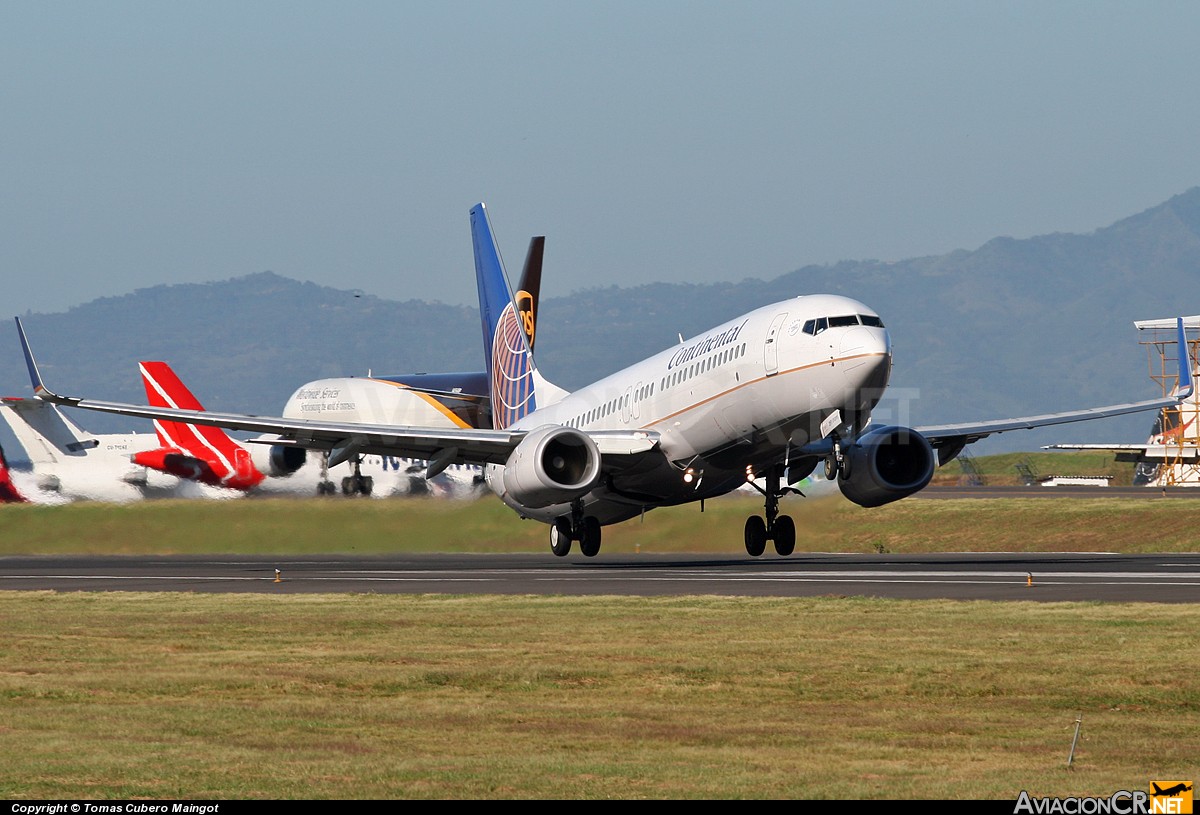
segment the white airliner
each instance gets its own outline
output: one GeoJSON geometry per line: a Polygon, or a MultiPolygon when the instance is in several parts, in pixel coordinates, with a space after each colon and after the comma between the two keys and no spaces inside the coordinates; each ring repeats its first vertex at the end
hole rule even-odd
{"type": "Polygon", "coordinates": [[[150,471],[131,462],[130,455],[157,447],[156,435],[148,433],[108,434],[93,435],[72,422],[57,406],[42,400],[5,397],[0,400],[0,416],[10,427],[32,465],[33,489],[26,489],[26,498],[35,503],[57,503],[75,500],[90,500],[123,502],[139,500],[147,495],[170,495],[179,485],[176,477],[150,471]]]}
{"type": "Polygon", "coordinates": [[[470,210],[485,345],[491,373],[490,395],[494,429],[452,429],[181,411],[60,396],[45,388],[17,319],[34,391],[47,402],[117,414],[192,422],[278,435],[283,443],[329,451],[331,464],[368,452],[429,460],[429,474],[456,463],[482,464],[489,488],[520,515],[551,524],[551,550],[561,557],[575,540],[586,557],[599,553],[602,526],[637,517],[649,509],[712,498],[764,477],[765,513],[747,519],[743,541],[750,556],[761,556],[769,539],[781,556],[794,551],[796,530],[791,517],[779,514],[779,500],[823,462],[847,499],[866,507],[880,506],[916,493],[928,484],[936,466],[952,460],[967,444],[996,433],[1156,409],[1176,403],[1191,386],[1190,371],[1180,368],[1181,390],[1175,397],[1049,415],[929,427],[872,426],[869,417],[888,383],[892,362],[890,337],[879,314],[859,301],[836,295],[798,296],[741,315],[570,394],[548,382],[536,368],[519,323],[485,208],[481,203],[470,210]]]}

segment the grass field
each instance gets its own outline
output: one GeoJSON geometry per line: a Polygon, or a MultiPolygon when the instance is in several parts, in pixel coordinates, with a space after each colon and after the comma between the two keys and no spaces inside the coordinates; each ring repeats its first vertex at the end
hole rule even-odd
{"type": "MultiPolygon", "coordinates": [[[[1035,796],[1109,795],[1119,789],[1146,789],[1151,779],[1194,779],[1200,769],[1200,689],[1191,653],[1200,622],[1200,605],[923,602],[836,597],[814,599],[173,594],[0,592],[0,795],[12,799],[214,798],[437,799],[1014,799],[1023,789],[1035,796]],[[1071,768],[1067,764],[1077,718],[1082,731],[1071,768]]],[[[544,525],[519,521],[496,501],[236,501],[0,508],[0,553],[135,552],[263,552],[510,551],[548,552],[544,525]]],[[[1186,499],[908,501],[864,511],[836,497],[785,501],[800,530],[799,550],[870,552],[972,551],[1194,551],[1198,502],[1186,499]]],[[[607,531],[602,553],[741,551],[741,524],[760,502],[725,499],[697,507],[663,510],[607,531]]]]}
{"type": "MultiPolygon", "coordinates": [[[[435,499],[383,500],[303,500],[282,498],[220,501],[158,501],[127,505],[81,503],[57,507],[12,505],[0,510],[0,554],[135,553],[268,553],[272,554],[426,552],[549,552],[547,525],[522,520],[493,498],[454,502],[435,499]]],[[[970,501],[908,499],[875,509],[862,509],[836,495],[814,498],[787,497],[780,506],[795,519],[798,532],[797,551],[878,552],[1003,551],[1103,551],[1140,552],[1195,551],[1200,500],[1164,497],[1149,489],[1145,498],[1101,499],[997,499],[970,501]]],[[[762,499],[738,496],[707,501],[702,512],[699,504],[653,510],[642,519],[604,528],[602,555],[610,554],[693,552],[741,554],[745,517],[762,511],[762,499]]]]}

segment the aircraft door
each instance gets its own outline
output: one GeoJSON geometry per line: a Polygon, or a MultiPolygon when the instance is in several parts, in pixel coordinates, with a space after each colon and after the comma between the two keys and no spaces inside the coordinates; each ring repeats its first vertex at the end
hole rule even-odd
{"type": "Polygon", "coordinates": [[[636,385],[634,391],[634,398],[632,404],[632,416],[634,420],[640,419],[640,406],[641,396],[643,392],[643,384],[639,381],[636,385]]]}
{"type": "Polygon", "coordinates": [[[765,372],[768,377],[778,372],[778,340],[782,325],[788,315],[786,311],[775,316],[771,323],[766,336],[764,356],[765,372]]]}
{"type": "Polygon", "coordinates": [[[623,423],[629,423],[632,415],[633,391],[632,387],[626,390],[625,395],[621,398],[622,406],[621,414],[623,423]]]}

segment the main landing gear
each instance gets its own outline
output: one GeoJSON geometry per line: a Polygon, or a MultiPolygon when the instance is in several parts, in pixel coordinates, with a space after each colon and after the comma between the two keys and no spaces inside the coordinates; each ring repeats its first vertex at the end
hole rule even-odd
{"type": "MultiPolygon", "coordinates": [[[[347,496],[359,494],[369,497],[373,490],[373,477],[361,475],[361,457],[354,457],[353,462],[353,474],[342,479],[341,484],[342,493],[347,496]]],[[[317,485],[318,495],[334,495],[338,489],[328,476],[328,452],[322,454],[320,478],[317,485]]]]}
{"type": "Polygon", "coordinates": [[[781,556],[787,556],[793,553],[796,540],[796,530],[794,522],[790,516],[778,514],[780,496],[790,493],[801,494],[798,489],[780,486],[782,467],[771,467],[766,477],[766,489],[759,488],[765,497],[765,519],[761,516],[751,516],[746,521],[744,535],[746,552],[754,558],[764,554],[767,540],[772,540],[777,554],[781,556]]]}
{"type": "Polygon", "coordinates": [[[563,557],[569,553],[572,540],[578,540],[581,553],[587,557],[593,557],[599,552],[601,544],[601,527],[599,521],[593,516],[584,516],[582,502],[577,499],[572,505],[571,515],[556,519],[550,531],[551,550],[556,556],[563,557]]]}
{"type": "Polygon", "coordinates": [[[328,473],[328,469],[329,451],[321,452],[321,467],[319,480],[317,486],[318,495],[333,495],[336,491],[336,487],[333,482],[329,480],[328,473]]]}
{"type": "Polygon", "coordinates": [[[358,494],[365,496],[370,496],[373,489],[373,477],[361,475],[361,456],[353,457],[353,471],[352,475],[344,477],[341,485],[343,494],[348,496],[358,494]]]}

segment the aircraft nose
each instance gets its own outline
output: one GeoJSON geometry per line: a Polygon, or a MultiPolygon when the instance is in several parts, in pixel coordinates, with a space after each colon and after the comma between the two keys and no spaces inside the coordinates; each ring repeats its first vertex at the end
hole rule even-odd
{"type": "Polygon", "coordinates": [[[868,327],[859,327],[848,330],[843,336],[840,349],[842,358],[846,360],[844,371],[848,385],[856,389],[875,388],[881,390],[885,388],[890,377],[891,364],[890,339],[885,329],[868,327]]]}

